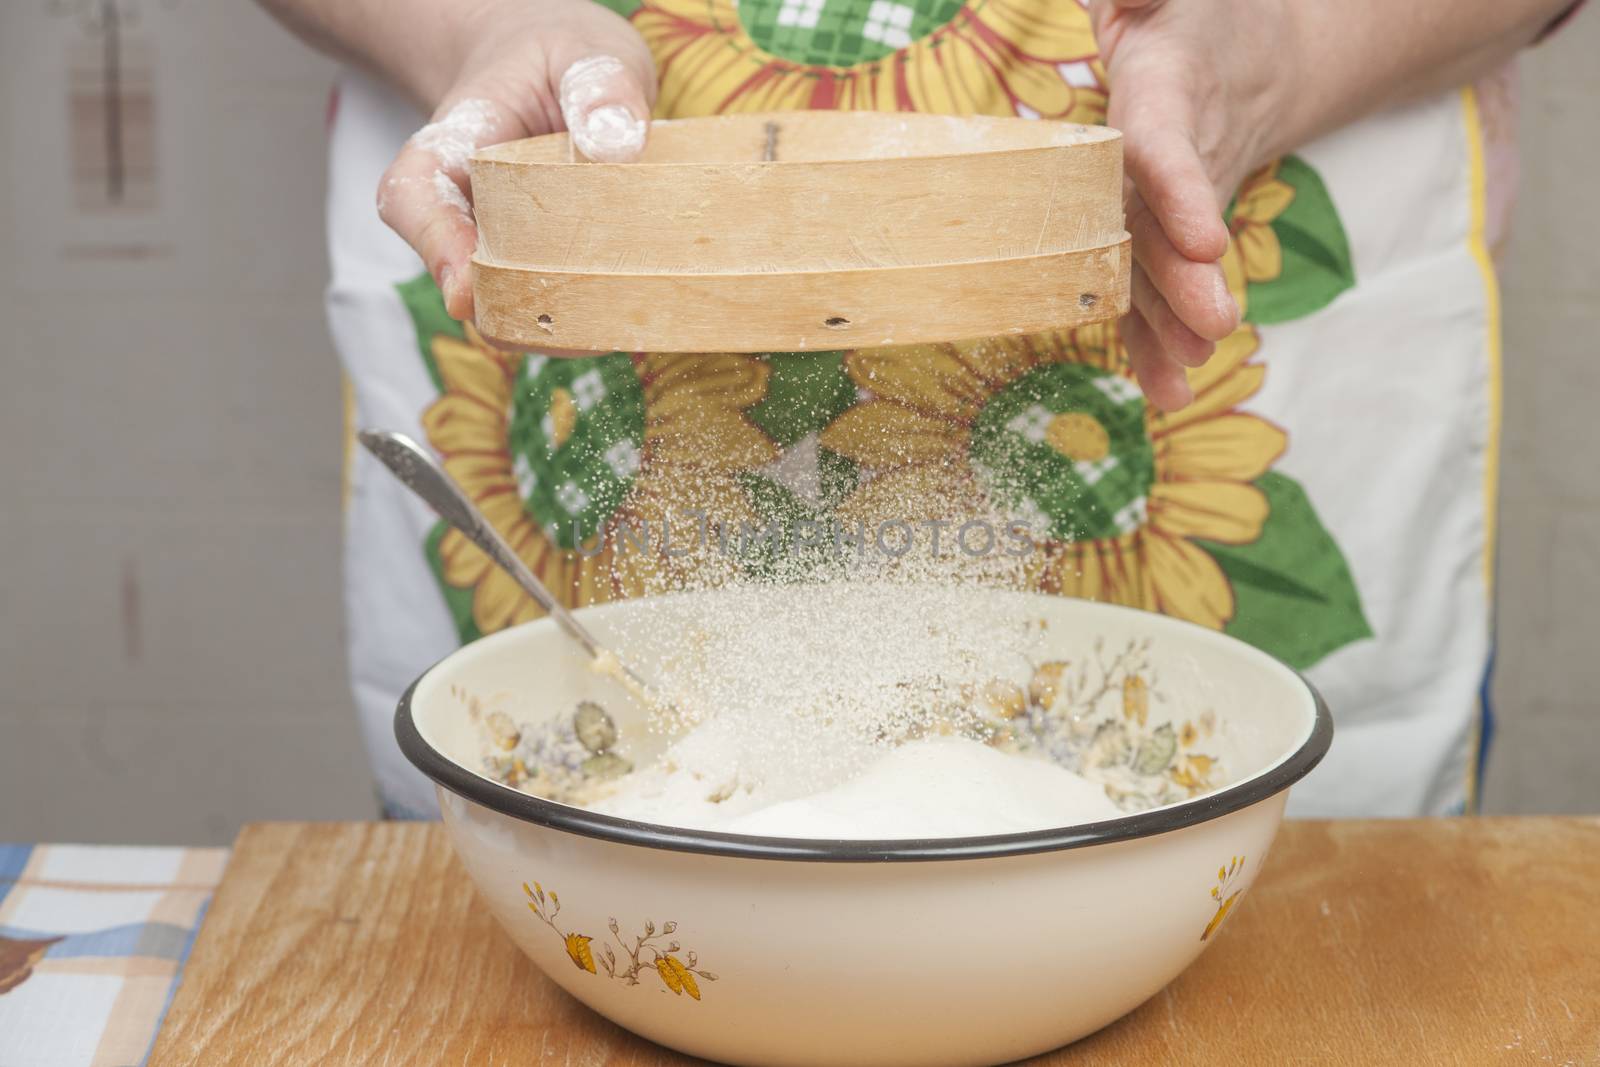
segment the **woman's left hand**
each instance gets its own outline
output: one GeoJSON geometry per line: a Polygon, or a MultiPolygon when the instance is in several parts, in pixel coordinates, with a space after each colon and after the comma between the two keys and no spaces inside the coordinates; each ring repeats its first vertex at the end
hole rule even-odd
{"type": "Polygon", "coordinates": [[[1268,161],[1271,148],[1259,134],[1283,124],[1295,69],[1292,5],[1251,0],[1091,0],[1090,10],[1110,85],[1108,124],[1123,132],[1128,186],[1126,214],[1133,247],[1132,306],[1121,331],[1136,377],[1154,405],[1170,412],[1193,399],[1184,368],[1203,365],[1219,341],[1238,327],[1240,313],[1219,265],[1230,239],[1221,211],[1247,173],[1268,161]]]}
{"type": "Polygon", "coordinates": [[[1123,323],[1123,336],[1136,377],[1153,404],[1166,411],[1181,408],[1193,398],[1184,369],[1205,363],[1215,344],[1238,326],[1239,312],[1219,266],[1230,239],[1221,211],[1246,176],[1273,159],[1376,110],[1457,88],[1499,68],[1574,7],[1574,0],[1375,0],[1287,3],[1281,0],[1087,0],[1110,88],[1108,123],[1124,133],[1128,226],[1133,244],[1132,310],[1123,323]]]}

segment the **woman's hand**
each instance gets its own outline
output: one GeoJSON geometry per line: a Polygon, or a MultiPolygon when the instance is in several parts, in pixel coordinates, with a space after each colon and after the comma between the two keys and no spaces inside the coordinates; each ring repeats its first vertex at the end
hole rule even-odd
{"type": "Polygon", "coordinates": [[[1238,311],[1218,265],[1229,239],[1220,211],[1246,176],[1263,164],[1375,111],[1461,86],[1503,65],[1573,6],[1573,0],[1347,0],[1287,4],[1279,0],[1089,0],[1090,11],[1110,86],[1108,123],[1125,133],[1128,226],[1133,243],[1132,311],[1124,321],[1123,336],[1134,371],[1151,402],[1165,411],[1180,408],[1193,398],[1183,369],[1204,363],[1216,342],[1237,327],[1238,311]]]}
{"type": "Polygon", "coordinates": [[[1272,150],[1260,134],[1282,124],[1295,85],[1294,29],[1287,25],[1293,5],[1209,0],[1094,0],[1090,7],[1110,86],[1108,124],[1124,132],[1128,227],[1133,242],[1132,309],[1123,324],[1123,338],[1140,385],[1157,408],[1174,411],[1192,400],[1184,369],[1205,363],[1217,342],[1238,327],[1239,311],[1219,265],[1230,238],[1221,212],[1233,190],[1272,150]]]}
{"type": "Polygon", "coordinates": [[[471,211],[467,163],[475,148],[568,128],[578,151],[592,159],[614,163],[635,158],[644,147],[656,85],[654,65],[647,47],[627,21],[591,0],[496,0],[457,16],[454,45],[440,51],[442,69],[412,73],[411,89],[432,108],[432,120],[408,141],[382,179],[377,198],[380,217],[417,251],[442,292],[449,315],[467,321],[473,314],[470,262],[478,237],[471,211]]]}

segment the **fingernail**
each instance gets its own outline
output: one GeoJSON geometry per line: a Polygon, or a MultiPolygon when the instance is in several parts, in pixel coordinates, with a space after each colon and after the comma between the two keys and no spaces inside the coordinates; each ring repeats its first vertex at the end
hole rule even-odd
{"type": "Polygon", "coordinates": [[[455,310],[460,296],[456,282],[456,273],[451,266],[446,265],[441,268],[438,279],[438,285],[445,307],[447,315],[453,318],[459,318],[455,310]]]}
{"type": "Polygon", "coordinates": [[[1238,327],[1240,312],[1238,304],[1233,295],[1230,291],[1225,276],[1219,272],[1214,278],[1214,291],[1216,308],[1219,314],[1234,327],[1238,327]]]}
{"type": "Polygon", "coordinates": [[[1174,413],[1183,409],[1193,402],[1194,394],[1186,376],[1176,384],[1164,410],[1168,413],[1174,413]]]}
{"type": "Polygon", "coordinates": [[[574,145],[586,157],[597,162],[626,162],[635,158],[644,147],[646,135],[646,123],[620,105],[606,105],[588,112],[572,132],[574,145]]]}

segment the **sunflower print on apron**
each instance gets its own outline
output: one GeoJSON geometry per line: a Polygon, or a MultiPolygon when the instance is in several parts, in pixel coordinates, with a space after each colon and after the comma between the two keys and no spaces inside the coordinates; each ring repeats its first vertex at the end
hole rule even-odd
{"type": "MultiPolygon", "coordinates": [[[[1223,268],[1244,320],[1191,379],[1196,401],[1183,411],[1163,416],[1140,396],[1114,323],[1021,338],[828,353],[656,355],[626,352],[578,361],[502,352],[445,316],[437,291],[425,276],[400,287],[438,396],[421,415],[430,445],[538,575],[572,606],[728,579],[661,551],[628,551],[622,530],[658,530],[687,512],[713,516],[729,527],[815,521],[861,522],[932,517],[963,502],[1024,522],[1037,540],[1023,582],[1029,588],[1159,611],[1247,639],[1302,669],[1371,632],[1351,570],[1302,486],[1275,467],[1290,445],[1285,430],[1249,408],[1267,377],[1260,326],[1312,315],[1355,282],[1342,222],[1316,170],[1292,156],[1252,174],[1226,212],[1232,237],[1223,268]]],[[[1087,13],[1077,3],[1015,0],[608,0],[646,39],[659,65],[659,117],[819,108],[901,110],[1103,122],[1108,93],[1087,13]]],[[[540,610],[462,536],[440,524],[426,541],[426,555],[462,642],[538,616],[540,610]]]]}

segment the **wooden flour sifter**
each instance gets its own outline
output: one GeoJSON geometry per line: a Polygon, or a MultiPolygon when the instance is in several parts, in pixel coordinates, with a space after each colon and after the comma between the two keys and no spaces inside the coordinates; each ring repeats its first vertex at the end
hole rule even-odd
{"type": "Polygon", "coordinates": [[[1130,252],[1122,213],[1122,138],[1115,130],[1035,120],[886,113],[795,112],[654,122],[642,160],[626,164],[591,163],[575,156],[566,133],[517,141],[479,151],[470,164],[480,240],[474,261],[476,318],[482,332],[510,345],[583,351],[774,352],[861,348],[1031,333],[1114,319],[1128,309],[1130,252]]]}

